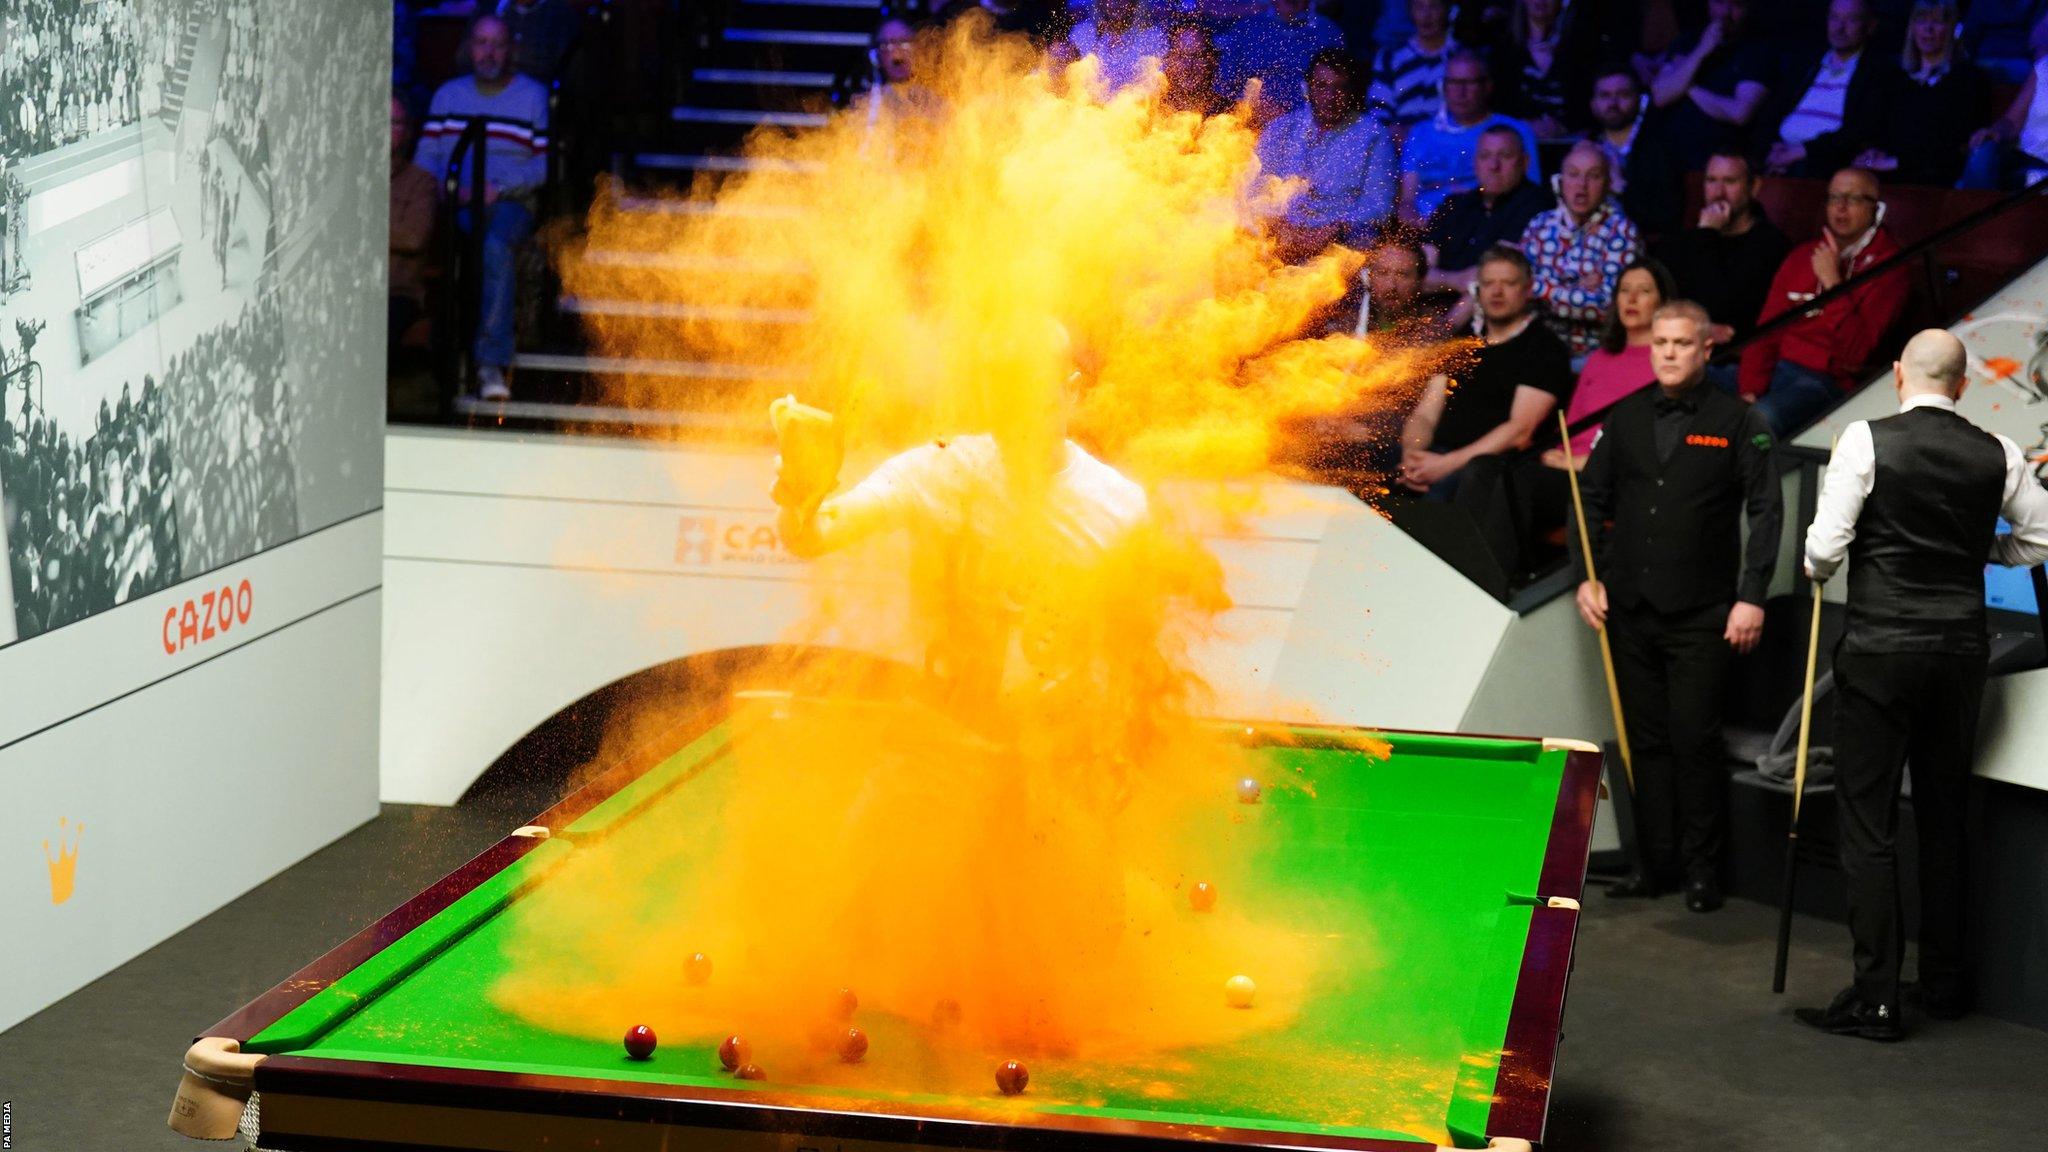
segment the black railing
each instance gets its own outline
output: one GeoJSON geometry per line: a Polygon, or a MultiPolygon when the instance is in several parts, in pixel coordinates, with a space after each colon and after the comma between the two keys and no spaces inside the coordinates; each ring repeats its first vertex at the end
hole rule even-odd
{"type": "Polygon", "coordinates": [[[442,218],[439,233],[442,245],[442,266],[448,273],[447,289],[441,294],[442,318],[436,325],[436,373],[444,406],[463,386],[469,367],[465,351],[473,347],[481,310],[483,252],[488,223],[486,204],[488,155],[487,135],[491,117],[478,116],[467,119],[453,148],[443,174],[442,218]],[[473,213],[468,230],[460,228],[460,214],[463,209],[462,181],[465,160],[471,158],[468,204],[473,213]]]}

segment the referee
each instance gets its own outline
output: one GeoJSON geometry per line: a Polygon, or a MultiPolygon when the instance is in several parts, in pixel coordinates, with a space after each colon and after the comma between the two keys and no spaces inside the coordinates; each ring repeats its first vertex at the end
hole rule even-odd
{"type": "Polygon", "coordinates": [[[1576,605],[1589,626],[1609,628],[1619,695],[1632,752],[1640,860],[1638,872],[1607,889],[1612,897],[1652,897],[1683,876],[1687,908],[1710,913],[1724,902],[1718,878],[1725,820],[1725,770],[1721,728],[1726,678],[1732,654],[1752,651],[1761,636],[1768,583],[1777,560],[1782,514],[1780,486],[1771,462],[1772,436],[1760,415],[1736,398],[1703,382],[1712,347],[1708,314],[1696,303],[1675,300],[1656,310],[1651,331],[1651,360],[1656,383],[1616,403],[1590,453],[1580,480],[1585,521],[1604,583],[1581,582],[1576,605]]]}
{"type": "Polygon", "coordinates": [[[1901,971],[1905,949],[1894,841],[1903,771],[1910,766],[1920,849],[1920,999],[1928,1014],[1950,1020],[1971,1010],[1973,990],[1965,943],[1966,884],[1964,810],[1988,657],[1983,565],[2029,565],[2048,560],[2048,498],[2014,441],[1982,431],[1955,412],[1967,380],[1964,344],[1945,330],[1927,330],[1911,338],[1894,367],[1900,413],[1844,429],[1825,472],[1817,512],[1805,540],[1806,571],[1824,581],[1848,558],[1847,628],[1834,659],[1837,729],[1834,746],[1842,863],[1847,885],[1855,981],[1825,1009],[1799,1008],[1796,1019],[1824,1031],[1882,1041],[1901,1039],[1901,971]],[[2014,526],[2009,535],[1995,534],[2001,514],[2014,526]]]}

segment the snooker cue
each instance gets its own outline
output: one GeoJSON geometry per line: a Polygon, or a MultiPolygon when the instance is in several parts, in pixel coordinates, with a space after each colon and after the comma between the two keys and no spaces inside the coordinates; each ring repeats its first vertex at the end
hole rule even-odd
{"type": "MultiPolygon", "coordinates": [[[[1630,793],[1634,792],[1632,761],[1608,634],[1604,622],[1597,631],[1607,690],[1621,756],[1630,793]]],[[[1570,442],[1570,431],[1564,410],[1560,408],[1557,413],[1566,468],[1581,546],[1589,581],[1598,584],[1595,564],[1570,442]]]]}
{"type": "Polygon", "coordinates": [[[1795,781],[1787,839],[1772,988],[1774,993],[1783,993],[1785,985],[1796,878],[1796,853],[1804,785],[1807,773],[1811,728],[1811,720],[1822,605],[1822,584],[1816,579],[1812,584],[1812,600],[1808,650],[1805,665],[1800,723],[1795,759],[1795,781]]]}

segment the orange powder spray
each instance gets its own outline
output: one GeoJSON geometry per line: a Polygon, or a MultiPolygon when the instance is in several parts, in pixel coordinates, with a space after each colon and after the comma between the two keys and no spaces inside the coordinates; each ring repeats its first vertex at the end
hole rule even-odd
{"type": "MultiPolygon", "coordinates": [[[[673,835],[715,837],[714,866],[683,869],[595,844],[573,864],[614,901],[523,901],[512,939],[516,972],[491,991],[498,1004],[556,1030],[607,1036],[640,1019],[700,1040],[745,1027],[787,1068],[829,1078],[833,1061],[815,1042],[835,988],[854,987],[865,1018],[915,1022],[930,1052],[965,1054],[977,1085],[989,1054],[1103,1059],[1215,1042],[1285,1022],[1325,962],[1307,925],[1268,922],[1237,892],[1207,913],[1190,912],[1187,887],[1234,871],[1259,849],[1260,822],[1246,819],[1232,790],[1248,761],[1200,717],[1207,700],[1189,653],[1228,602],[1217,563],[1153,499],[1148,522],[1109,541],[1078,545],[1059,519],[1061,442],[1069,436],[1138,481],[1256,476],[1291,420],[1387,407],[1424,371],[1417,355],[1303,331],[1342,298],[1360,259],[1338,250],[1298,268],[1280,264],[1252,222],[1294,191],[1258,175],[1253,133],[1238,117],[1168,114],[1145,87],[1104,94],[1088,61],[1055,73],[1025,44],[966,20],[919,42],[918,83],[800,136],[763,132],[748,144],[757,168],[695,185],[692,212],[647,212],[608,192],[593,209],[586,251],[564,258],[565,288],[588,298],[692,301],[688,321],[596,316],[591,337],[604,355],[754,365],[751,377],[704,387],[695,401],[764,417],[769,398],[789,391],[838,415],[857,479],[871,460],[933,438],[995,433],[1004,468],[973,532],[885,534],[813,565],[809,614],[792,641],[888,653],[933,673],[918,690],[873,704],[818,665],[767,677],[794,699],[739,718],[734,785],[673,835]],[[1242,972],[1259,982],[1257,1010],[1225,1007],[1223,981],[1242,972]],[[700,990],[679,983],[682,956],[711,953],[719,974],[700,990]],[[652,252],[659,260],[589,259],[589,252],[652,252]]],[[[613,381],[616,403],[675,405],[674,382],[613,381]]],[[[905,1086],[945,1087],[945,1057],[905,1086]]]]}

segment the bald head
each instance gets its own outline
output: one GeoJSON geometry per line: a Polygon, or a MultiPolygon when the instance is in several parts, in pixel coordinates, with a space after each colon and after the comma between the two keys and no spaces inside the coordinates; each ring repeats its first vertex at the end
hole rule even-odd
{"type": "Polygon", "coordinates": [[[1961,341],[1947,330],[1932,329],[1921,331],[1908,341],[1895,368],[1901,398],[1925,394],[1943,395],[1954,398],[1962,393],[1967,373],[1967,354],[1961,341]]]}

